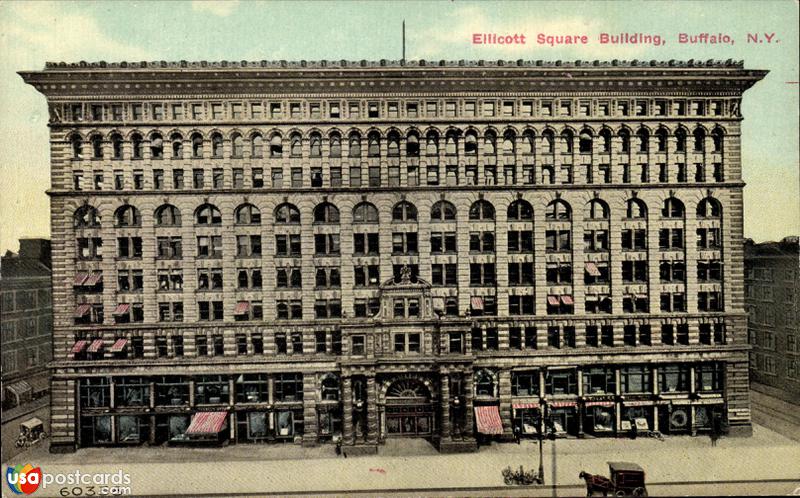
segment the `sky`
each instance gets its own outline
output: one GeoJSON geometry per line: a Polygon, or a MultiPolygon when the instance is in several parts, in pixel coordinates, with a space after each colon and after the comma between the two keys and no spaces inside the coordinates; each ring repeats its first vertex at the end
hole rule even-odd
{"type": "Polygon", "coordinates": [[[744,59],[746,68],[770,70],[768,76],[745,93],[743,104],[742,155],[745,186],[745,235],[759,242],[800,234],[800,162],[798,155],[798,91],[798,1],[581,2],[576,1],[488,2],[445,1],[433,2],[328,2],[184,1],[45,2],[0,0],[0,233],[0,251],[17,250],[19,237],[49,236],[49,142],[45,98],[23,83],[16,71],[43,69],[45,61],[238,60],[400,59],[402,51],[401,22],[406,20],[406,59],[416,59],[639,60],[744,59]],[[659,34],[668,40],[663,46],[642,45],[610,46],[596,42],[601,32],[659,34]],[[588,34],[590,45],[549,47],[534,43],[536,34],[588,34]],[[472,45],[472,33],[526,34],[526,45],[472,45]],[[733,37],[733,45],[679,45],[678,34],[721,33],[733,37]],[[747,43],[747,33],[776,33],[772,43],[747,43]]]}

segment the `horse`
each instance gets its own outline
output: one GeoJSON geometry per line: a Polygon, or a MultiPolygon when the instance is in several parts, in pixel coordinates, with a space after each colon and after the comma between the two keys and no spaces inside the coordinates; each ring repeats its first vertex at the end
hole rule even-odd
{"type": "Polygon", "coordinates": [[[611,480],[601,475],[594,475],[581,470],[579,477],[585,481],[587,489],[587,496],[593,496],[595,492],[600,492],[604,497],[614,489],[611,480]]]}

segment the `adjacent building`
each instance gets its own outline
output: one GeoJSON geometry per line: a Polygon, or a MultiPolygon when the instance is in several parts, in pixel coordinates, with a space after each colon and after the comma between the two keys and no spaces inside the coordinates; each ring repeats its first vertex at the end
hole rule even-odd
{"type": "Polygon", "coordinates": [[[49,390],[49,373],[48,363],[51,358],[52,329],[51,260],[50,241],[45,239],[21,239],[19,253],[7,252],[0,261],[0,349],[2,356],[2,405],[4,410],[23,406],[33,400],[45,396],[49,390]]]}
{"type": "Polygon", "coordinates": [[[353,451],[372,451],[388,437],[426,437],[443,451],[474,450],[476,437],[511,438],[514,429],[534,434],[540,413],[560,435],[619,435],[632,427],[678,435],[707,431],[719,419],[731,434],[750,433],[742,223],[741,102],[743,92],[767,74],[735,62],[531,62],[523,61],[379,61],[55,63],[21,76],[46,97],[50,116],[55,321],[51,450],[68,451],[84,446],[211,442],[316,444],[339,439],[353,451]]]}
{"type": "Polygon", "coordinates": [[[781,242],[768,242],[757,244],[748,239],[745,245],[745,302],[749,318],[748,323],[749,341],[753,348],[750,359],[751,381],[774,389],[769,392],[777,394],[783,399],[796,402],[800,399],[800,323],[800,305],[798,305],[800,292],[800,252],[798,248],[798,237],[785,237],[781,242]]]}

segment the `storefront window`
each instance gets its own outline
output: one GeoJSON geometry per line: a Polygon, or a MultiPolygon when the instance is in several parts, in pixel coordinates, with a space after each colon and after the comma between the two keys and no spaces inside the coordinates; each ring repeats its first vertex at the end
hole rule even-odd
{"type": "Polygon", "coordinates": [[[652,392],[650,367],[644,366],[632,366],[630,367],[625,367],[621,369],[621,389],[623,393],[647,393],[652,392]]]}
{"type": "Polygon", "coordinates": [[[583,372],[583,382],[584,394],[615,394],[616,381],[614,368],[590,368],[583,372]]]}
{"type": "Polygon", "coordinates": [[[533,371],[531,372],[512,372],[512,396],[539,396],[539,371],[533,371]]]}
{"type": "Polygon", "coordinates": [[[149,432],[149,427],[147,421],[147,417],[141,416],[119,416],[117,420],[117,441],[120,443],[139,443],[147,440],[149,432]]]}
{"type": "Polygon", "coordinates": [[[189,401],[189,382],[186,378],[178,376],[163,376],[157,378],[155,383],[156,401],[156,405],[161,406],[173,406],[188,405],[189,401]]]}
{"type": "Polygon", "coordinates": [[[236,394],[236,401],[242,403],[256,403],[268,401],[268,382],[266,374],[243,374],[238,377],[235,384],[236,394]]]}
{"type": "Polygon", "coordinates": [[[687,365],[667,365],[659,368],[660,388],[660,393],[688,392],[690,384],[690,367],[687,365]]]}
{"type": "Polygon", "coordinates": [[[112,442],[111,420],[111,416],[101,416],[97,417],[81,417],[81,443],[85,445],[102,444],[107,444],[112,442]]]}
{"type": "Polygon", "coordinates": [[[696,379],[696,390],[700,392],[720,392],[723,388],[723,364],[719,363],[706,363],[698,366],[695,373],[696,379]]]}
{"type": "Polygon", "coordinates": [[[332,374],[328,374],[322,379],[321,386],[321,396],[322,400],[333,401],[339,401],[339,381],[337,377],[332,374]]]}
{"type": "Polygon", "coordinates": [[[610,432],[614,430],[615,418],[614,406],[594,406],[585,408],[588,421],[588,430],[595,432],[610,432]]]}
{"type": "Polygon", "coordinates": [[[331,411],[321,412],[319,415],[319,430],[321,436],[330,436],[336,434],[341,434],[342,421],[341,412],[337,410],[338,411],[331,411]]]}
{"type": "Polygon", "coordinates": [[[560,395],[577,394],[577,372],[573,369],[568,369],[566,370],[548,370],[545,375],[546,395],[560,395]]]}
{"type": "Polygon", "coordinates": [[[159,444],[176,437],[182,436],[186,431],[190,423],[190,417],[187,415],[166,415],[156,417],[156,440],[159,444]]]}
{"type": "Polygon", "coordinates": [[[81,379],[80,392],[80,404],[81,408],[110,407],[110,382],[108,377],[100,377],[98,378],[91,378],[81,379]]]}
{"type": "Polygon", "coordinates": [[[211,375],[209,376],[201,376],[196,379],[195,386],[195,404],[227,404],[229,401],[229,387],[227,377],[219,375],[211,375]]]}
{"type": "Polygon", "coordinates": [[[277,422],[276,431],[278,436],[292,436],[294,432],[294,428],[293,411],[278,411],[277,414],[277,422]]]}
{"type": "Polygon", "coordinates": [[[140,377],[120,377],[115,379],[115,406],[119,407],[142,406],[149,406],[150,400],[149,382],[146,378],[140,377]]]}

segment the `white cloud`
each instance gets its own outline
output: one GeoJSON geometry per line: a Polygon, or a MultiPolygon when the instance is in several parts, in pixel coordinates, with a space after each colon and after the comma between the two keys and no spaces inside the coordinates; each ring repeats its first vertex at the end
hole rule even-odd
{"type": "Polygon", "coordinates": [[[238,6],[240,0],[192,0],[191,5],[193,10],[203,12],[207,12],[219,17],[228,17],[238,6]]]}

